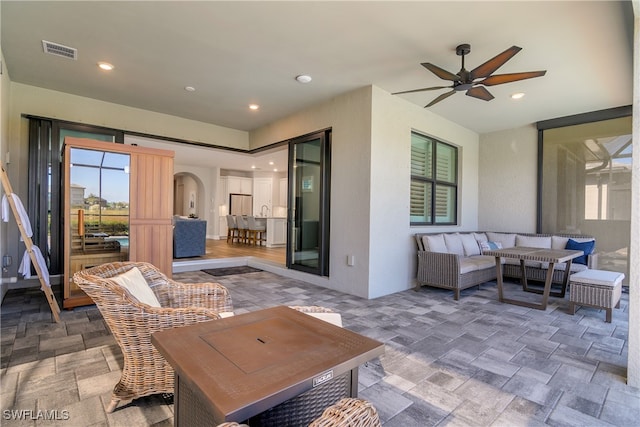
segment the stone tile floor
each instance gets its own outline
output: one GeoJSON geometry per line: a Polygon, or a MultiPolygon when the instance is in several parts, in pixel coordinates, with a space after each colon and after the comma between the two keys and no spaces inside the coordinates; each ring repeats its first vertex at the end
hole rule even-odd
{"type": "MultiPolygon", "coordinates": [[[[186,282],[217,281],[229,287],[237,314],[277,305],[321,305],[340,311],[345,327],[385,343],[385,355],[360,368],[359,395],[375,404],[385,427],[440,426],[628,426],[637,425],[640,418],[640,390],[625,385],[628,326],[628,294],[624,293],[620,309],[614,310],[613,323],[604,323],[604,311],[581,307],[574,316],[567,314],[568,300],[552,298],[545,312],[497,302],[495,282],[464,291],[460,301],[454,301],[451,292],[435,289],[410,290],[372,300],[366,300],[267,272],[252,273],[214,278],[202,272],[175,273],[174,279],[186,282]]],[[[15,426],[169,426],[173,424],[173,403],[164,396],[152,396],[135,400],[108,415],[104,410],[120,374],[122,355],[94,306],[63,312],[61,324],[52,323],[48,305],[40,290],[11,290],[1,306],[1,424],[15,426]]]]}

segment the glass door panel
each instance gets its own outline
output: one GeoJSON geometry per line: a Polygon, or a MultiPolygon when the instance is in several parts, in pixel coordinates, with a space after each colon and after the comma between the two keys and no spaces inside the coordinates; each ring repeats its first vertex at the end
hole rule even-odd
{"type": "Polygon", "coordinates": [[[540,230],[544,233],[560,232],[574,234],[585,234],[596,237],[597,269],[624,273],[628,278],[630,273],[631,216],[632,208],[631,186],[632,178],[632,116],[545,129],[543,134],[541,167],[542,177],[540,219],[540,230]]]}
{"type": "Polygon", "coordinates": [[[108,262],[129,260],[129,173],[130,155],[82,148],[68,147],[68,159],[65,163],[67,177],[66,200],[68,224],[66,226],[66,268],[63,306],[67,308],[85,304],[86,296],[71,279],[74,273],[80,270],[108,262]]]}
{"type": "Polygon", "coordinates": [[[290,143],[289,159],[289,198],[287,267],[319,275],[328,276],[329,204],[329,137],[323,132],[313,135],[297,139],[290,143]]]}

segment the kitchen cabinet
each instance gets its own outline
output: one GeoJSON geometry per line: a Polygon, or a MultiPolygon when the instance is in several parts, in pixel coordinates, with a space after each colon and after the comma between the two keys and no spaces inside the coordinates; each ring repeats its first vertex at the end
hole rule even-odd
{"type": "Polygon", "coordinates": [[[266,217],[272,215],[272,200],[273,182],[272,178],[254,178],[253,187],[254,191],[253,196],[253,215],[257,217],[266,217]]]}
{"type": "MultiPolygon", "coordinates": [[[[253,178],[234,176],[227,176],[227,194],[235,193],[236,194],[252,194],[253,192],[252,186],[253,186],[253,178]]],[[[228,203],[228,199],[226,202],[228,203]]]]}
{"type": "Polygon", "coordinates": [[[271,217],[266,220],[267,239],[266,244],[267,247],[282,246],[286,244],[287,230],[287,225],[286,218],[277,218],[271,217]]]}
{"type": "Polygon", "coordinates": [[[280,178],[279,181],[279,206],[283,207],[287,207],[288,203],[288,179],[286,178],[280,178]]]}

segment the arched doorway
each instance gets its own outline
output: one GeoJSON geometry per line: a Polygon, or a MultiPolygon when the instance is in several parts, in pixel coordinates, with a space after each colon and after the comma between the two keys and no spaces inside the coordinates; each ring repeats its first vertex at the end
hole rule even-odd
{"type": "Polygon", "coordinates": [[[174,175],[174,215],[197,217],[202,218],[205,211],[203,198],[204,188],[202,181],[195,175],[190,173],[182,172],[174,175]]]}

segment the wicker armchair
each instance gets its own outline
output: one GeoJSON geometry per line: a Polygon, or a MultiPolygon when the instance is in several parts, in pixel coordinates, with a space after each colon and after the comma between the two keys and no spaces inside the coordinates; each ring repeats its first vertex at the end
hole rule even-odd
{"type": "MultiPolygon", "coordinates": [[[[381,425],[377,411],[370,402],[361,399],[353,398],[344,398],[333,405],[326,408],[321,416],[312,422],[308,427],[380,427],[381,425]]],[[[217,427],[248,427],[244,424],[239,424],[235,422],[228,422],[217,425],[217,427]]]]}
{"type": "Polygon", "coordinates": [[[130,400],[149,395],[163,393],[174,393],[174,371],[151,343],[151,334],[161,330],[221,318],[217,313],[233,311],[232,301],[227,289],[222,285],[215,283],[183,284],[169,279],[154,266],[148,263],[138,262],[115,262],[80,271],[74,274],[73,279],[76,284],[93,299],[124,355],[124,364],[120,381],[115,385],[107,412],[113,412],[121,400],[130,400]],[[139,302],[126,290],[110,279],[133,268],[137,267],[155,294],[161,306],[157,308],[139,302]]]}

